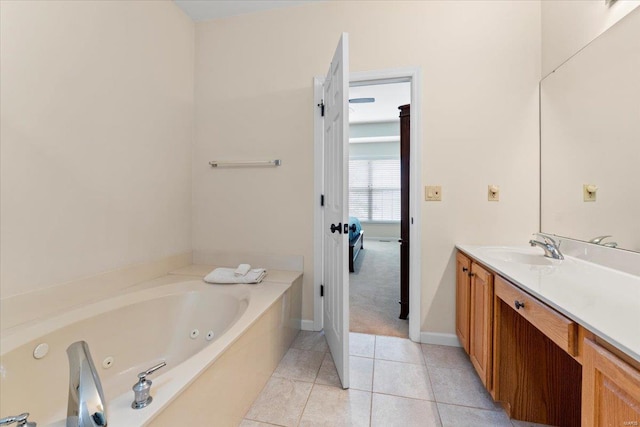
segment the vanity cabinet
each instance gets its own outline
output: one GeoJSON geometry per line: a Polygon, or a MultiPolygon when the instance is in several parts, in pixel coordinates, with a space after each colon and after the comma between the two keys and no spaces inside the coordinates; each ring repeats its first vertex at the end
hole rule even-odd
{"type": "Polygon", "coordinates": [[[493,281],[494,275],[479,264],[472,261],[462,253],[458,252],[456,259],[457,270],[456,275],[456,332],[462,346],[469,355],[471,361],[486,388],[490,390],[492,385],[492,339],[493,307],[493,281]]]}
{"type": "Polygon", "coordinates": [[[465,351],[469,354],[470,308],[470,280],[471,260],[466,256],[458,251],[456,258],[456,333],[461,344],[465,351]]]}
{"type": "Polygon", "coordinates": [[[587,427],[622,426],[638,426],[640,422],[640,372],[601,346],[586,338],[583,347],[583,378],[582,401],[582,426],[587,427]]]}
{"type": "Polygon", "coordinates": [[[480,378],[485,386],[488,390],[492,390],[492,342],[493,320],[493,297],[494,295],[493,284],[494,275],[478,264],[472,261],[471,268],[470,295],[470,329],[469,352],[470,359],[480,378]]]}
{"type": "Polygon", "coordinates": [[[640,426],[640,363],[593,332],[537,298],[465,253],[458,252],[456,256],[456,333],[480,378],[495,401],[499,402],[511,418],[528,422],[565,427],[591,427],[640,426]]]}

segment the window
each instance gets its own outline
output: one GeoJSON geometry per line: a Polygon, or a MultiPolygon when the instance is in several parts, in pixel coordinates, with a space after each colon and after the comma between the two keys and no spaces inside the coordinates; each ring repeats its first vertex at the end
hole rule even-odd
{"type": "Polygon", "coordinates": [[[352,157],[349,161],[349,207],[350,215],[356,217],[364,222],[389,222],[400,221],[400,196],[401,192],[400,177],[400,160],[396,158],[373,158],[365,159],[352,157]]]}

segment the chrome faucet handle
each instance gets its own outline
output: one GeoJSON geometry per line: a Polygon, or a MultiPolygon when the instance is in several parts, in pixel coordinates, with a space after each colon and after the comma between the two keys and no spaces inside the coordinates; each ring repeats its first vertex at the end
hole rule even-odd
{"type": "Polygon", "coordinates": [[[0,419],[0,426],[9,425],[15,422],[19,426],[32,427],[36,427],[36,422],[29,422],[27,419],[30,413],[23,413],[16,416],[11,416],[0,419]]]}
{"type": "Polygon", "coordinates": [[[549,244],[557,248],[559,248],[559,244],[552,238],[544,234],[540,233],[535,233],[535,234],[543,239],[545,243],[549,244]]]}
{"type": "Polygon", "coordinates": [[[146,376],[150,375],[161,368],[165,366],[166,366],[166,362],[162,362],[152,367],[145,371],[138,374],[138,378],[142,381],[146,380],[146,376]]]}
{"type": "Polygon", "coordinates": [[[146,377],[161,368],[167,365],[164,361],[138,374],[139,381],[131,388],[134,392],[134,400],[130,406],[134,409],[141,409],[149,405],[153,399],[150,395],[150,392],[152,381],[146,379],[146,377]]]}

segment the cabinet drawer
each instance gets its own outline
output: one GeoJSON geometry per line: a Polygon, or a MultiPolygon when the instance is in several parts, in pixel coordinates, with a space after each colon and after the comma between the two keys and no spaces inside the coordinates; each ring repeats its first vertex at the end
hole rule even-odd
{"type": "Polygon", "coordinates": [[[577,356],[577,344],[578,326],[577,324],[538,301],[532,296],[521,290],[508,282],[501,277],[496,276],[495,281],[495,295],[503,301],[544,334],[562,349],[572,356],[577,356]]]}

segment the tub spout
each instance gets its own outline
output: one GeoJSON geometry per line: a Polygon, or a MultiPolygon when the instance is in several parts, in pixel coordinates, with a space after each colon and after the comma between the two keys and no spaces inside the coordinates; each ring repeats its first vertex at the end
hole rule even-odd
{"type": "Polygon", "coordinates": [[[69,393],[66,427],[100,427],[107,426],[106,405],[100,380],[91,357],[88,345],[85,341],[79,341],[70,345],[67,349],[70,368],[69,393]]]}

